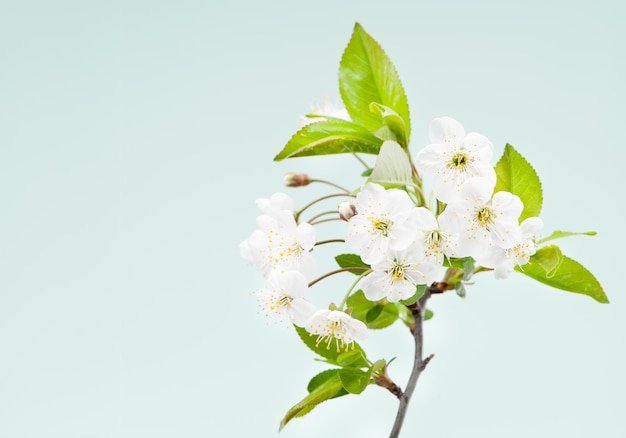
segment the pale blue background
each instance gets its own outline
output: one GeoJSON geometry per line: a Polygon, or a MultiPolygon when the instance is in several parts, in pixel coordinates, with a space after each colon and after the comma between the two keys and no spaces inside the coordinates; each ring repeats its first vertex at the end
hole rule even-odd
{"type": "MultiPolygon", "coordinates": [[[[437,354],[420,380],[402,436],[447,437],[626,437],[626,356],[624,347],[626,299],[623,284],[623,247],[625,52],[624,9],[618,0],[436,1],[342,2],[262,1],[233,2],[46,1],[0,2],[0,437],[275,437],[283,413],[304,395],[307,379],[323,368],[289,330],[265,322],[249,292],[262,286],[262,278],[239,258],[237,244],[254,229],[255,199],[282,189],[282,174],[294,169],[356,186],[360,169],[351,159],[302,159],[273,164],[272,159],[294,131],[309,102],[337,96],[336,76],[340,55],[357,20],[384,46],[400,72],[411,104],[414,152],[427,143],[428,122],[445,114],[490,137],[499,155],[508,141],[534,164],[544,183],[546,230],[597,230],[599,235],[561,241],[564,252],[589,267],[601,280],[612,303],[602,306],[588,298],[550,289],[519,275],[501,283],[482,275],[463,301],[452,294],[432,299],[435,318],[426,324],[426,352],[437,354]]],[[[287,426],[281,437],[387,436],[395,414],[396,401],[381,388],[371,387],[361,396],[332,401],[287,426]]],[[[412,353],[408,333],[399,325],[362,343],[373,358],[398,356],[389,373],[404,385],[412,353]]],[[[336,299],[347,287],[343,276],[335,289],[316,288],[317,300],[336,299]]],[[[317,189],[290,191],[302,206],[317,189]]]]}

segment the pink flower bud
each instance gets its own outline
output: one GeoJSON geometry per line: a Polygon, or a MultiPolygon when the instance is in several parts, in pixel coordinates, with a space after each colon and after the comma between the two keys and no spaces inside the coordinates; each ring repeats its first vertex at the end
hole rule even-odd
{"type": "Polygon", "coordinates": [[[291,187],[297,187],[304,186],[308,185],[310,181],[308,175],[304,174],[289,173],[285,175],[284,180],[283,180],[286,186],[291,187]]]}

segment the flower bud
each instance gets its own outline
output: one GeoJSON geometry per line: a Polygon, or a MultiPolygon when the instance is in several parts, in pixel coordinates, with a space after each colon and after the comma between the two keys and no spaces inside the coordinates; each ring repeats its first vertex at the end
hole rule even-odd
{"type": "Polygon", "coordinates": [[[339,214],[341,219],[345,221],[347,221],[352,217],[357,214],[356,208],[353,204],[348,201],[343,201],[345,202],[340,203],[338,207],[339,214]]]}
{"type": "Polygon", "coordinates": [[[283,180],[286,186],[291,187],[297,187],[304,186],[308,185],[310,181],[308,175],[304,174],[289,173],[285,175],[283,180]]]}

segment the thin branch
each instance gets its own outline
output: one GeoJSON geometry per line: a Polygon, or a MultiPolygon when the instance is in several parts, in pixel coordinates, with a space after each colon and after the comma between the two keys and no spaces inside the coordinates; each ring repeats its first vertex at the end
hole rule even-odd
{"type": "Polygon", "coordinates": [[[368,271],[369,269],[370,268],[362,267],[346,267],[348,268],[343,268],[332,271],[329,272],[325,274],[310,282],[308,286],[311,287],[318,282],[333,275],[343,272],[356,271],[368,271]]]}
{"type": "Polygon", "coordinates": [[[343,239],[329,239],[327,240],[319,241],[315,243],[315,246],[324,245],[324,244],[333,243],[345,243],[345,240],[343,239]]]}
{"type": "Polygon", "coordinates": [[[415,320],[412,330],[415,348],[414,361],[412,371],[405,390],[399,398],[399,405],[396,418],[389,438],[398,438],[407,411],[408,405],[416,386],[419,376],[433,357],[432,355],[422,360],[423,348],[423,319],[426,303],[430,296],[430,291],[431,287],[427,288],[425,293],[418,302],[408,307],[411,311],[415,320]]]}
{"type": "Polygon", "coordinates": [[[315,182],[323,183],[334,187],[339,189],[347,193],[351,193],[349,192],[351,191],[346,188],[334,183],[330,181],[319,179],[310,179],[309,181],[310,183],[315,182]]]}
{"type": "Polygon", "coordinates": [[[309,222],[311,225],[317,219],[324,216],[330,215],[332,214],[337,215],[339,214],[337,210],[328,210],[330,211],[325,211],[317,214],[311,217],[307,222],[309,222]]]}

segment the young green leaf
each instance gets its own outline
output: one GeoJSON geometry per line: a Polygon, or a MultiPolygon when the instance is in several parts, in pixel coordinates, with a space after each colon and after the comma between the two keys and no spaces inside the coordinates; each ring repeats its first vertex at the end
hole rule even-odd
{"type": "Polygon", "coordinates": [[[431,319],[434,315],[434,314],[435,313],[428,309],[426,309],[424,313],[424,321],[431,319]]]}
{"type": "Polygon", "coordinates": [[[541,244],[549,241],[557,239],[571,236],[580,235],[593,236],[598,233],[594,231],[580,232],[570,232],[558,230],[555,230],[551,235],[542,239],[537,240],[537,244],[541,244]]]}
{"type": "MultiPolygon", "coordinates": [[[[330,383],[333,383],[333,381],[340,381],[338,373],[340,370],[340,368],[336,368],[334,369],[329,369],[322,372],[313,377],[309,382],[307,386],[307,390],[309,393],[313,392],[319,388],[330,383]]],[[[333,398],[336,398],[348,394],[348,392],[344,390],[340,390],[333,398]]]]}
{"type": "Polygon", "coordinates": [[[406,150],[408,147],[408,141],[405,122],[399,114],[392,109],[384,105],[375,102],[371,102],[369,107],[372,112],[379,115],[383,127],[374,133],[383,140],[392,140],[397,142],[406,150]],[[382,130],[385,134],[381,135],[377,134],[382,130]]]}
{"type": "Polygon", "coordinates": [[[340,254],[335,257],[337,264],[342,268],[364,268],[362,269],[356,269],[348,271],[354,274],[359,275],[363,274],[364,269],[370,269],[370,265],[364,263],[359,255],[355,254],[340,254]]]}
{"type": "Polygon", "coordinates": [[[497,180],[494,192],[503,191],[507,191],[519,197],[524,204],[524,208],[520,217],[520,222],[529,217],[539,216],[542,206],[543,199],[541,182],[535,170],[522,155],[514,149],[512,145],[506,144],[503,155],[497,163],[495,169],[497,176],[497,180]]]}
{"type": "MultiPolygon", "coordinates": [[[[347,351],[344,349],[337,349],[335,346],[341,344],[341,342],[337,343],[333,337],[329,342],[317,343],[318,336],[312,335],[303,328],[293,325],[304,344],[317,354],[326,359],[328,363],[339,365],[338,359],[339,355],[347,351]]],[[[366,357],[365,353],[359,344],[355,342],[350,346],[348,351],[359,351],[364,359],[366,357]]]]}
{"type": "MultiPolygon", "coordinates": [[[[534,255],[530,257],[529,263],[540,268],[542,272],[545,272],[546,279],[552,277],[563,260],[563,256],[559,247],[552,245],[538,249],[534,255]]],[[[520,269],[524,270],[527,265],[520,269]]]]}
{"type": "Polygon", "coordinates": [[[381,147],[373,170],[367,181],[380,184],[388,187],[410,185],[413,183],[411,166],[406,152],[396,141],[385,141],[381,147]]]}
{"type": "Polygon", "coordinates": [[[370,382],[371,376],[371,369],[366,371],[357,370],[351,369],[343,369],[338,372],[339,377],[341,381],[343,388],[350,393],[355,394],[359,394],[364,391],[370,382]]]}
{"type": "Polygon", "coordinates": [[[351,316],[362,321],[371,329],[381,329],[387,327],[395,322],[398,318],[398,308],[395,303],[387,303],[383,305],[368,301],[361,289],[350,296],[347,301],[347,305],[352,308],[351,316]]]}
{"type": "Polygon", "coordinates": [[[294,157],[326,155],[357,152],[361,153],[378,154],[383,141],[366,129],[354,123],[337,119],[329,119],[308,124],[293,135],[281,152],[274,157],[275,162],[294,157]]]}
{"type": "MultiPolygon", "coordinates": [[[[535,257],[531,257],[529,263],[520,267],[516,267],[517,270],[530,277],[547,285],[563,290],[586,295],[601,303],[609,303],[608,299],[602,287],[594,275],[578,262],[566,256],[560,254],[560,262],[555,266],[555,260],[543,256],[548,254],[542,254],[542,259],[539,263],[535,257]]],[[[542,248],[538,253],[546,248],[542,248]]],[[[555,247],[545,247],[548,248],[557,248],[555,247]]]]}
{"type": "Polygon", "coordinates": [[[379,44],[366,32],[360,24],[356,23],[350,40],[341,58],[339,74],[339,83],[340,93],[345,106],[353,121],[364,126],[374,133],[381,127],[380,117],[370,111],[369,105],[373,102],[383,105],[391,109],[403,119],[405,125],[407,145],[410,135],[410,119],[408,101],[398,74],[393,64],[379,44]]]}
{"type": "Polygon", "coordinates": [[[319,404],[327,400],[337,397],[340,392],[345,390],[341,381],[338,375],[335,375],[338,377],[329,379],[318,385],[302,400],[291,408],[280,422],[279,430],[282,430],[287,423],[292,419],[296,417],[300,417],[306,414],[319,404]]]}

